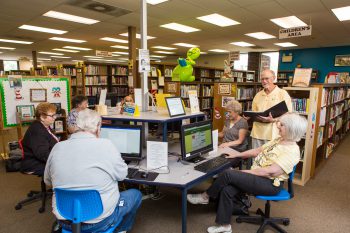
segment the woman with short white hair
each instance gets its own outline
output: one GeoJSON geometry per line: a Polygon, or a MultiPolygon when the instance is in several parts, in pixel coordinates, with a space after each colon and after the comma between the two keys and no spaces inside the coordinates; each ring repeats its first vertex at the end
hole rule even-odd
{"type": "Polygon", "coordinates": [[[280,137],[269,142],[258,148],[246,151],[236,155],[230,155],[229,158],[237,158],[235,157],[246,158],[253,157],[254,161],[251,170],[228,170],[223,173],[219,177],[206,192],[198,194],[190,194],[186,197],[191,204],[209,204],[209,198],[218,199],[218,205],[216,217],[216,225],[212,226],[207,229],[208,233],[218,233],[222,232],[231,233],[231,218],[233,210],[236,209],[235,203],[239,203],[238,199],[241,194],[262,195],[272,196],[278,194],[283,186],[284,181],[288,179],[288,174],[292,172],[295,165],[297,165],[300,159],[300,149],[296,142],[300,140],[305,134],[307,126],[307,122],[306,118],[295,113],[286,113],[277,121],[277,125],[280,137]]]}

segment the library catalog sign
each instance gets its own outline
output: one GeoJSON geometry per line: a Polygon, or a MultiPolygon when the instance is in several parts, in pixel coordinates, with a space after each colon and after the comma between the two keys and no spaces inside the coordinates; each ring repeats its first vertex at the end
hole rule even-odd
{"type": "Polygon", "coordinates": [[[284,39],[296,37],[311,36],[312,25],[308,25],[307,26],[295,27],[294,28],[282,29],[279,30],[279,39],[284,39]]]}

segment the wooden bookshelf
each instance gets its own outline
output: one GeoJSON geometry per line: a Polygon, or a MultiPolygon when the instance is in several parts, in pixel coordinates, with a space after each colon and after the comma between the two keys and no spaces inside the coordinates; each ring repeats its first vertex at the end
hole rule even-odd
{"type": "MultiPolygon", "coordinates": [[[[291,85],[293,78],[294,74],[294,70],[279,70],[277,74],[277,85],[282,86],[291,86],[291,85]]],[[[318,74],[318,70],[313,70],[312,73],[311,78],[311,82],[317,82],[318,74]]]]}

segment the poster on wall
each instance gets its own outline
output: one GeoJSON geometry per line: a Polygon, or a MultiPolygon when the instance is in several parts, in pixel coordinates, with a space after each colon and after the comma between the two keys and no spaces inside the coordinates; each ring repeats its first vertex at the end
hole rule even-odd
{"type": "Polygon", "coordinates": [[[221,95],[231,95],[231,84],[229,83],[219,83],[218,94],[221,95]]]}
{"type": "Polygon", "coordinates": [[[229,96],[222,96],[222,107],[225,108],[228,102],[231,101],[235,100],[235,97],[229,96]]]}
{"type": "Polygon", "coordinates": [[[8,79],[10,83],[10,87],[13,88],[18,89],[22,88],[22,75],[10,75],[9,74],[8,79]]]}
{"type": "Polygon", "coordinates": [[[35,89],[30,89],[30,101],[33,102],[46,102],[47,100],[47,90],[43,88],[39,88],[35,89]]]}

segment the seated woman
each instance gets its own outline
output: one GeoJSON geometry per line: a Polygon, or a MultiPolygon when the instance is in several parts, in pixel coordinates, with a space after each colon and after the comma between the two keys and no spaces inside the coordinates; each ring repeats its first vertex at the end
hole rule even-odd
{"type": "Polygon", "coordinates": [[[53,124],[56,118],[56,106],[52,104],[48,103],[40,103],[36,108],[35,115],[36,119],[30,126],[27,130],[22,141],[22,145],[24,153],[24,158],[21,164],[21,172],[26,173],[37,175],[43,175],[45,167],[46,162],[51,151],[55,144],[59,141],[57,137],[51,132],[50,125],[53,124]]]}
{"type": "Polygon", "coordinates": [[[277,195],[283,186],[284,181],[288,179],[288,174],[292,172],[294,167],[300,161],[300,152],[299,147],[296,142],[305,134],[307,126],[307,120],[303,117],[294,113],[287,113],[280,118],[277,123],[280,136],[258,148],[246,151],[237,155],[230,155],[229,158],[239,157],[244,158],[255,157],[251,170],[228,170],[223,173],[219,177],[206,192],[199,194],[190,194],[186,197],[191,204],[208,204],[210,197],[218,200],[218,207],[215,221],[217,225],[210,227],[206,230],[210,233],[217,233],[222,232],[231,233],[231,218],[235,203],[237,203],[237,195],[244,193],[255,195],[277,195]]]}
{"type": "Polygon", "coordinates": [[[248,149],[248,141],[246,136],[248,129],[248,124],[246,120],[239,115],[242,113],[242,108],[241,104],[237,101],[233,100],[228,102],[225,108],[227,112],[226,120],[224,124],[223,130],[219,134],[219,138],[223,138],[223,143],[219,147],[230,147],[240,152],[242,152],[248,149]]]}
{"type": "Polygon", "coordinates": [[[87,108],[88,106],[88,99],[86,96],[80,95],[76,95],[72,100],[72,104],[73,108],[70,112],[68,116],[67,123],[69,133],[72,134],[78,130],[77,126],[76,125],[76,119],[79,112],[87,108]]]}

